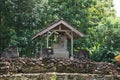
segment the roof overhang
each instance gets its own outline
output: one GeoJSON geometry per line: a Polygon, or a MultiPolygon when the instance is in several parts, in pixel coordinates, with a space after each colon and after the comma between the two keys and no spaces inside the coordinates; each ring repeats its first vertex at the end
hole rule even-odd
{"type": "Polygon", "coordinates": [[[32,36],[32,39],[37,38],[35,37],[41,36],[50,31],[54,30],[58,28],[58,26],[62,26],[61,25],[65,28],[67,28],[64,30],[69,30],[73,32],[73,37],[74,39],[80,37],[81,37],[85,36],[74,27],[67,23],[64,19],[61,19],[53,23],[41,31],[40,31],[32,36]]]}

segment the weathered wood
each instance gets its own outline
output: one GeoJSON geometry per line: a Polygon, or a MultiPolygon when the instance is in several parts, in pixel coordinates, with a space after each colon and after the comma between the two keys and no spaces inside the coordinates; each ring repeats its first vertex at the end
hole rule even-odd
{"type": "Polygon", "coordinates": [[[71,42],[71,51],[70,52],[72,60],[73,58],[73,40],[79,37],[83,37],[84,35],[72,26],[65,21],[64,19],[59,19],[61,20],[57,21],[53,24],[52,24],[46,28],[34,35],[32,38],[33,39],[39,36],[45,35],[46,33],[46,46],[47,48],[51,46],[53,49],[55,54],[59,55],[60,54],[64,56],[64,54],[69,57],[68,53],[69,53],[67,49],[67,40],[70,40],[71,42]],[[49,38],[50,38],[52,34],[57,33],[55,32],[59,33],[56,35],[61,36],[61,40],[60,38],[59,40],[60,36],[59,38],[58,36],[59,42],[51,45],[49,43],[49,38]],[[55,46],[57,47],[52,47],[52,45],[55,46]]]}
{"type": "Polygon", "coordinates": [[[66,22],[62,20],[62,23],[70,29],[72,29],[70,30],[76,33],[76,35],[79,35],[81,37],[85,36],[84,35],[76,29],[71,26],[71,25],[66,22]]]}
{"type": "Polygon", "coordinates": [[[45,29],[39,32],[32,37],[32,39],[33,39],[46,33],[54,28],[58,26],[59,27],[58,25],[62,24],[67,28],[74,32],[74,33],[80,37],[83,37],[84,35],[76,29],[74,28],[63,19],[62,19],[58,21],[57,21],[53,24],[49,26],[45,29]]]}
{"type": "Polygon", "coordinates": [[[73,32],[71,32],[71,58],[73,58],[73,32]]]}
{"type": "Polygon", "coordinates": [[[59,30],[61,30],[61,25],[59,25],[59,30]]]}
{"type": "Polygon", "coordinates": [[[47,32],[46,42],[47,40],[46,44],[47,42],[46,46],[48,49],[49,45],[49,36],[47,32]]]}

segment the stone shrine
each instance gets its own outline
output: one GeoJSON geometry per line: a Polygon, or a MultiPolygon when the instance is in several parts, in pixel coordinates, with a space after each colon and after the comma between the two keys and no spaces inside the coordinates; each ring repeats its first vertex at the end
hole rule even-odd
{"type": "MultiPolygon", "coordinates": [[[[41,47],[40,45],[39,47],[40,49],[38,50],[42,50],[39,52],[42,54],[47,54],[42,51],[46,48],[49,49],[47,48],[52,48],[53,52],[53,57],[65,58],[68,59],[68,58],[73,59],[73,40],[84,36],[84,35],[75,28],[68,23],[63,19],[59,19],[61,20],[56,21],[44,29],[32,36],[32,39],[34,39],[39,36],[40,36],[41,47]],[[70,49],[68,52],[68,42],[70,42],[70,49]],[[41,44],[46,44],[46,47],[42,47],[44,46],[41,44]],[[46,43],[42,43],[45,42],[42,40],[46,39],[46,43]],[[57,42],[54,42],[54,38],[55,40],[57,42]]],[[[49,55],[49,51],[46,51],[44,52],[48,52],[48,56],[49,55]]]]}
{"type": "Polygon", "coordinates": [[[53,57],[54,56],[55,57],[68,58],[69,58],[69,53],[67,49],[67,40],[66,36],[63,35],[59,35],[58,39],[58,43],[54,43],[52,46],[54,53],[53,57]]]}

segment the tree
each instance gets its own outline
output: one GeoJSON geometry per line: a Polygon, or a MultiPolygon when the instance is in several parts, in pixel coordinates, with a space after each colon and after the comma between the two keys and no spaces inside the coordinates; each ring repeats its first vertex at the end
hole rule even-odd
{"type": "Polygon", "coordinates": [[[116,22],[117,20],[113,23],[113,22],[109,16],[114,16],[114,12],[112,8],[112,0],[83,0],[65,0],[67,1],[61,0],[1,0],[0,3],[1,7],[0,8],[1,11],[0,14],[0,42],[1,52],[7,47],[10,45],[18,45],[19,49],[21,55],[24,54],[31,56],[34,51],[35,53],[36,44],[40,44],[39,39],[39,38],[35,40],[31,40],[31,36],[48,25],[52,22],[61,18],[63,18],[66,20],[86,35],[84,38],[74,41],[74,50],[77,50],[83,48],[83,49],[87,49],[92,53],[90,54],[100,53],[104,53],[103,49],[114,52],[119,50],[118,46],[120,45],[118,44],[109,44],[113,41],[114,43],[118,43],[119,41],[120,40],[115,40],[119,38],[120,37],[116,34],[119,34],[117,26],[119,25],[119,22],[116,22]],[[114,47],[114,50],[111,50],[111,47],[114,47]],[[107,27],[111,25],[111,28],[107,27]],[[114,30],[113,28],[112,26],[114,26],[114,30]]]}
{"type": "Polygon", "coordinates": [[[106,61],[113,62],[114,60],[115,55],[117,55],[120,51],[119,46],[120,46],[119,42],[120,44],[120,31],[119,33],[120,27],[119,29],[120,25],[119,27],[120,21],[119,23],[119,18],[111,17],[106,18],[103,22],[105,23],[103,24],[99,24],[98,27],[97,25],[95,29],[91,29],[90,32],[91,30],[90,35],[92,36],[92,40],[87,38],[89,38],[89,36],[86,36],[88,37],[84,40],[90,44],[86,44],[88,45],[92,45],[86,48],[91,52],[92,56],[92,59],[96,61],[106,61]],[[113,20],[114,18],[114,22],[113,20]]]}

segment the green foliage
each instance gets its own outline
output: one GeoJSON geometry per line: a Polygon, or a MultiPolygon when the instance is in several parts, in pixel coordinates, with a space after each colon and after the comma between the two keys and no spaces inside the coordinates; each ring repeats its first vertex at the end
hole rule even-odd
{"type": "Polygon", "coordinates": [[[57,80],[57,77],[55,73],[54,73],[51,78],[51,80],[57,80]]]}
{"type": "MultiPolygon", "coordinates": [[[[42,38],[38,38],[34,40],[31,40],[31,36],[48,25],[52,22],[61,18],[63,18],[77,28],[77,29],[85,34],[85,37],[74,41],[74,51],[76,51],[80,49],[86,49],[90,51],[92,59],[98,61],[110,61],[110,63],[112,58],[113,60],[113,57],[108,57],[109,54],[112,53],[115,55],[120,51],[119,47],[120,45],[120,31],[119,33],[120,25],[120,20],[119,18],[115,18],[114,11],[111,7],[113,7],[112,2],[112,0],[106,0],[108,1],[102,0],[65,0],[67,1],[61,0],[1,0],[0,3],[0,52],[1,52],[10,45],[16,45],[20,48],[19,49],[21,57],[24,54],[28,56],[33,56],[37,47],[39,48],[42,43],[39,40],[42,38]],[[105,57],[103,60],[103,56],[105,57]]],[[[43,46],[45,45],[44,43],[43,46]]]]}
{"type": "MultiPolygon", "coordinates": [[[[103,24],[100,24],[94,28],[90,28],[90,32],[88,36],[87,37],[84,41],[86,41],[87,45],[86,43],[87,46],[85,46],[91,53],[92,55],[91,56],[93,60],[98,61],[106,61],[111,62],[115,60],[113,60],[115,56],[116,55],[117,55],[120,50],[119,48],[120,44],[119,45],[120,38],[120,34],[119,30],[120,30],[119,26],[120,22],[117,21],[120,19],[112,17],[108,17],[103,24]],[[109,20],[111,19],[113,20],[114,18],[114,21],[109,20]],[[117,22],[114,22],[115,21],[117,22]]],[[[85,44],[83,43],[82,45],[84,46],[85,44]]]]}
{"type": "Polygon", "coordinates": [[[31,38],[32,34],[33,36],[33,31],[32,31],[34,24],[33,26],[34,22],[35,24],[34,17],[32,17],[33,10],[34,4],[34,0],[20,0],[22,1],[18,0],[2,0],[0,1],[1,7],[0,7],[1,12],[0,19],[1,20],[0,23],[1,23],[0,28],[0,48],[1,46],[0,52],[1,52],[10,45],[18,45],[20,53],[23,51],[24,53],[22,54],[28,53],[28,54],[32,53],[30,48],[32,48],[33,47],[31,43],[32,43],[31,38]],[[30,50],[26,49],[29,48],[30,50]]]}

